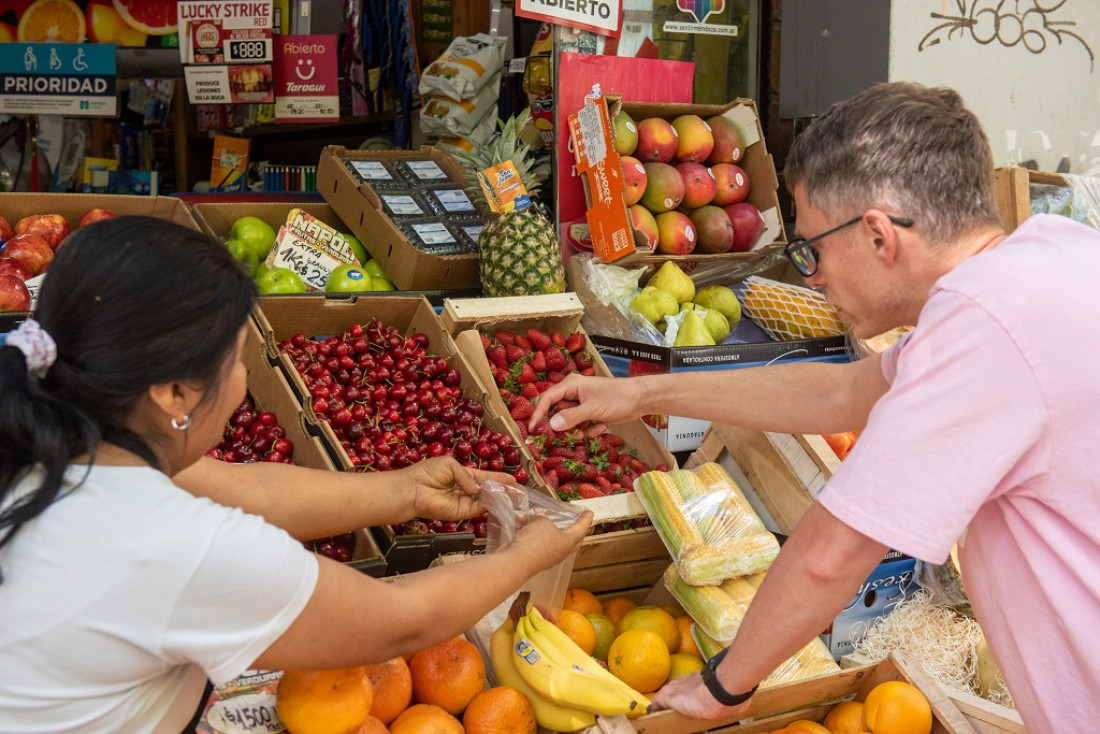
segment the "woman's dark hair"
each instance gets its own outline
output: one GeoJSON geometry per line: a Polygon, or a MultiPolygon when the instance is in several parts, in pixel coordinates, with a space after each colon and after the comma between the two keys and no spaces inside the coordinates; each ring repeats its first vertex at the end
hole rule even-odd
{"type": "Polygon", "coordinates": [[[44,280],[34,317],[57,344],[57,360],[40,380],[29,374],[24,354],[12,345],[0,347],[0,547],[10,540],[19,527],[45,510],[61,493],[63,474],[75,456],[94,452],[103,439],[132,451],[155,467],[159,465],[146,440],[127,428],[127,422],[150,386],[178,381],[213,387],[233,352],[255,296],[255,286],[222,244],[200,233],[165,220],[141,216],[125,216],[101,221],[75,230],[59,248],[44,280]],[[11,497],[15,485],[37,466],[45,473],[40,485],[17,500],[11,497]]]}

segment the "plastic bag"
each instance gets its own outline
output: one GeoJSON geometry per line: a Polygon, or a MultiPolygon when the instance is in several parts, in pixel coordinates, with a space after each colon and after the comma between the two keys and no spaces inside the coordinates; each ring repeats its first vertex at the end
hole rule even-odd
{"type": "Polygon", "coordinates": [[[480,485],[481,490],[480,501],[490,515],[487,526],[487,550],[492,551],[511,542],[515,537],[517,530],[537,515],[551,520],[560,529],[567,528],[577,520],[582,512],[571,505],[521,485],[500,483],[494,480],[487,480],[480,485]]]}

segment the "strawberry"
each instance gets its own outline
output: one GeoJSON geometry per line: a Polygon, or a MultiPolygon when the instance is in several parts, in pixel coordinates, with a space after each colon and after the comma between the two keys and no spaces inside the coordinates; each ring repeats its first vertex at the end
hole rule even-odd
{"type": "Polygon", "coordinates": [[[631,471],[637,474],[647,473],[650,469],[649,465],[635,457],[629,457],[629,467],[631,471]]]}
{"type": "Polygon", "coordinates": [[[527,330],[527,335],[532,347],[536,350],[542,351],[548,348],[552,345],[551,337],[543,332],[532,328],[527,330]]]}
{"type": "Polygon", "coordinates": [[[566,338],[562,333],[555,332],[550,335],[551,339],[553,345],[560,348],[565,348],[566,344],[566,338]]]}
{"type": "Polygon", "coordinates": [[[521,395],[529,400],[534,400],[538,396],[540,391],[534,383],[527,383],[522,385],[520,393],[521,395]]]}
{"type": "Polygon", "coordinates": [[[573,451],[563,446],[552,446],[547,454],[552,457],[558,457],[572,459],[573,457],[573,451]]]}
{"type": "Polygon", "coordinates": [[[576,474],[571,465],[575,466],[575,462],[561,457],[551,457],[544,462],[544,466],[549,470],[555,472],[560,479],[565,480],[572,479],[576,474]]]}
{"type": "Polygon", "coordinates": [[[560,372],[565,368],[566,362],[565,354],[558,348],[553,347],[543,350],[544,358],[546,362],[546,369],[550,371],[560,372]]]}
{"type": "Polygon", "coordinates": [[[525,349],[530,349],[532,346],[531,340],[527,336],[521,335],[515,335],[515,344],[525,349]]]}
{"type": "Polygon", "coordinates": [[[506,348],[506,355],[508,364],[513,364],[522,360],[528,353],[527,351],[516,345],[511,345],[506,348]]]}
{"type": "Polygon", "coordinates": [[[613,433],[605,434],[605,439],[608,445],[616,448],[622,446],[624,442],[623,438],[613,433]]]}
{"type": "Polygon", "coordinates": [[[547,372],[548,366],[544,352],[538,351],[534,351],[529,362],[536,372],[543,373],[547,372]]]}
{"type": "Polygon", "coordinates": [[[494,379],[498,387],[503,387],[507,382],[509,378],[509,374],[505,369],[496,368],[493,373],[494,379]]]}
{"type": "Polygon", "coordinates": [[[565,375],[563,373],[556,371],[552,371],[547,373],[547,382],[552,385],[560,382],[565,379],[565,375]]]}
{"type": "Polygon", "coordinates": [[[573,489],[567,489],[565,490],[558,490],[557,495],[559,499],[566,502],[570,502],[581,498],[579,494],[573,489]]]}
{"type": "Polygon", "coordinates": [[[547,485],[553,489],[557,489],[559,485],[560,481],[556,471],[550,470],[541,474],[543,480],[547,485]]]}
{"type": "Polygon", "coordinates": [[[556,403],[553,407],[553,412],[558,412],[572,408],[577,406],[580,404],[578,402],[565,400],[561,400],[556,403]]]}
{"type": "Polygon", "coordinates": [[[511,332],[501,331],[497,331],[493,336],[496,340],[498,342],[506,347],[509,346],[514,345],[515,341],[515,336],[511,332]]]}
{"type": "Polygon", "coordinates": [[[585,335],[578,333],[574,333],[569,336],[566,341],[565,348],[571,353],[575,353],[583,350],[586,344],[586,340],[585,335]]]}
{"type": "Polygon", "coordinates": [[[479,336],[483,350],[487,350],[490,348],[491,342],[489,338],[483,333],[479,331],[479,336]]]}
{"type": "Polygon", "coordinates": [[[655,465],[654,470],[661,472],[669,472],[669,467],[665,464],[662,463],[655,465]]]}
{"type": "Polygon", "coordinates": [[[516,375],[516,379],[519,384],[533,383],[537,381],[537,376],[535,372],[531,367],[529,363],[524,362],[520,367],[518,374],[516,375]]]}
{"type": "Polygon", "coordinates": [[[535,383],[539,394],[543,393],[552,387],[554,383],[545,380],[535,383]]]}
{"type": "Polygon", "coordinates": [[[612,486],[612,482],[604,476],[598,476],[595,481],[597,485],[605,491],[605,493],[609,493],[612,486]]]}
{"type": "Polygon", "coordinates": [[[585,351],[580,351],[574,354],[574,360],[579,370],[582,370],[593,367],[593,361],[591,356],[585,351]]]}
{"type": "Polygon", "coordinates": [[[502,346],[498,345],[487,350],[486,354],[491,363],[500,368],[505,369],[509,366],[509,363],[506,348],[502,346]]]}
{"type": "Polygon", "coordinates": [[[577,475],[577,479],[583,482],[595,482],[599,474],[597,468],[593,464],[589,463],[583,465],[581,472],[577,475]]]}
{"type": "Polygon", "coordinates": [[[513,419],[518,423],[522,423],[531,417],[534,411],[534,405],[526,398],[521,396],[515,399],[509,411],[513,419]]]}
{"type": "Polygon", "coordinates": [[[576,491],[582,499],[594,499],[594,498],[606,496],[605,493],[592,483],[583,482],[579,484],[578,483],[576,491]]]}
{"type": "Polygon", "coordinates": [[[583,376],[594,376],[595,374],[594,368],[590,367],[585,369],[580,370],[580,374],[583,376]]]}
{"type": "Polygon", "coordinates": [[[587,450],[582,447],[572,449],[573,451],[572,458],[579,463],[583,464],[587,463],[589,456],[587,450]]]}

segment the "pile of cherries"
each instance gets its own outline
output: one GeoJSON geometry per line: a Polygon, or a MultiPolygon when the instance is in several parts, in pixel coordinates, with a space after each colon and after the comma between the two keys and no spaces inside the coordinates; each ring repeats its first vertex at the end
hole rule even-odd
{"type": "Polygon", "coordinates": [[[245,399],[233,413],[226,426],[221,442],[215,447],[206,452],[207,456],[232,463],[247,463],[262,461],[293,464],[292,454],[294,447],[292,442],[286,438],[286,431],[279,423],[274,413],[259,411],[247,395],[245,399]]]}
{"type": "MultiPolygon", "coordinates": [[[[338,336],[311,338],[300,332],[279,343],[279,351],[289,357],[310,393],[310,409],[319,420],[328,422],[355,471],[384,471],[406,467],[430,457],[451,456],[467,467],[510,473],[520,483],[527,480],[527,470],[521,466],[521,451],[506,434],[491,430],[482,423],[484,408],[479,401],[463,396],[460,373],[443,358],[430,354],[428,336],[418,332],[405,336],[399,330],[376,319],[365,325],[355,323],[338,336]]],[[[445,522],[416,520],[394,526],[395,533],[465,532],[484,530],[485,515],[452,527],[445,522]]]]}

